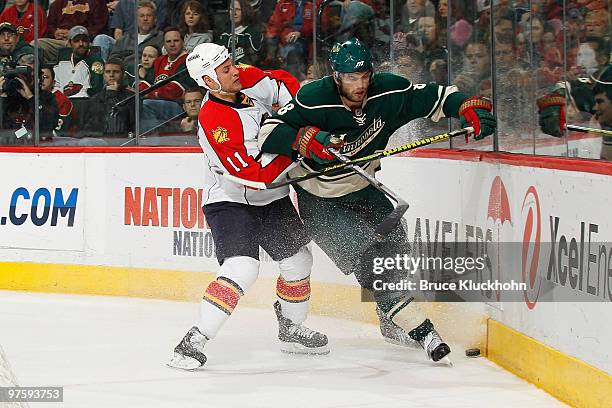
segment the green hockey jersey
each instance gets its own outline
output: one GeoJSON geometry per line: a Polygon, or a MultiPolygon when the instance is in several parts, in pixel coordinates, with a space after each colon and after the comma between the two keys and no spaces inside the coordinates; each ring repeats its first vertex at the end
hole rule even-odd
{"type": "MultiPolygon", "coordinates": [[[[273,116],[266,120],[260,131],[259,141],[262,151],[292,156],[296,154],[292,147],[298,130],[305,126],[314,126],[344,138],[345,144],[340,150],[344,155],[354,159],[385,149],[392,134],[399,128],[414,119],[426,117],[436,121],[443,117],[458,117],[459,106],[468,98],[453,86],[441,86],[434,84],[413,84],[403,77],[386,73],[380,73],[373,76],[367,95],[360,109],[352,111],[342,103],[337,87],[332,78],[328,76],[308,84],[301,88],[293,100],[282,108],[273,116]]],[[[300,187],[319,197],[332,198],[341,197],[369,186],[368,181],[350,171],[332,176],[315,178],[300,183],[300,187]]],[[[292,177],[325,167],[309,159],[305,159],[289,174],[292,177]]],[[[380,167],[379,160],[363,164],[364,170],[373,175],[380,167]]]]}

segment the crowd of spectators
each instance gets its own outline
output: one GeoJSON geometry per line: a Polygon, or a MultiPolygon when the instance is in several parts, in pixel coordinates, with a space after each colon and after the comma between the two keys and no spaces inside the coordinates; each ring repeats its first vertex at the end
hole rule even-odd
{"type": "MultiPolygon", "coordinates": [[[[125,137],[132,136],[135,130],[134,109],[120,109],[115,103],[139,90],[141,126],[145,132],[166,129],[193,132],[193,100],[197,100],[196,85],[184,71],[187,53],[203,41],[223,44],[233,51],[236,63],[250,64],[266,69],[284,68],[303,81],[310,81],[327,73],[325,56],[333,43],[355,36],[370,47],[378,70],[396,71],[414,81],[453,84],[466,93],[495,98],[501,128],[516,125],[516,119],[534,114],[535,97],[566,78],[578,88],[591,86],[582,79],[598,73],[610,63],[610,10],[603,0],[476,0],[458,1],[436,0],[56,0],[37,2],[36,8],[31,0],[7,0],[0,18],[0,70],[10,73],[18,66],[34,67],[34,39],[37,38],[41,91],[54,106],[44,114],[57,115],[53,128],[45,129],[46,134],[76,136],[86,132],[125,137]],[[34,26],[36,12],[39,26],[34,26]]],[[[2,108],[2,127],[8,129],[31,126],[33,114],[28,109],[29,104],[22,101],[20,115],[7,114],[6,102],[2,108]]],[[[593,111],[592,98],[576,98],[574,110],[567,114],[577,117],[593,111]]],[[[19,92],[6,92],[3,87],[3,98],[22,96],[19,92]]],[[[27,85],[33,81],[17,76],[27,85]]],[[[4,84],[9,83],[3,75],[0,80],[4,84]]]]}

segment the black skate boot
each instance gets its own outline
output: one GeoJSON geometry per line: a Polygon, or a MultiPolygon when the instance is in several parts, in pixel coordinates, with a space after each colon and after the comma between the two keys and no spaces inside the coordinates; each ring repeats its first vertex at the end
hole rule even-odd
{"type": "Polygon", "coordinates": [[[312,330],[302,325],[293,323],[291,320],[282,315],[280,302],[276,301],[274,307],[277,317],[279,325],[279,333],[278,337],[281,344],[281,351],[289,353],[302,354],[315,354],[320,355],[329,353],[328,342],[327,336],[321,333],[312,330]]]}
{"type": "Polygon", "coordinates": [[[383,313],[381,309],[377,306],[376,310],[380,324],[380,330],[384,340],[392,344],[408,347],[414,349],[421,349],[422,347],[419,342],[411,338],[407,331],[396,324],[383,313]]]}
{"type": "Polygon", "coordinates": [[[203,352],[204,345],[208,340],[206,336],[202,334],[196,326],[193,326],[187,333],[180,342],[174,349],[174,357],[166,364],[170,367],[186,370],[194,370],[203,366],[207,359],[203,352]]]}
{"type": "MultiPolygon", "coordinates": [[[[426,320],[417,327],[409,332],[410,337],[419,342],[422,348],[426,351],[428,358],[435,362],[438,362],[448,355],[451,351],[449,346],[445,343],[443,341],[438,333],[433,327],[433,325],[429,319],[424,319],[426,320]]],[[[448,360],[449,364],[450,360],[448,360]]]]}

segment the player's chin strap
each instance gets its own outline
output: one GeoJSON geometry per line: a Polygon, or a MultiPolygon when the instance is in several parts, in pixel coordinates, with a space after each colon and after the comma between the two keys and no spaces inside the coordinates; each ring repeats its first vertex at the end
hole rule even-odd
{"type": "Polygon", "coordinates": [[[348,164],[361,165],[365,163],[412,150],[432,144],[446,141],[454,137],[461,136],[474,133],[472,126],[457,130],[429,137],[382,151],[375,152],[375,153],[351,160],[347,163],[332,164],[318,171],[312,171],[283,181],[268,183],[243,179],[229,174],[222,174],[223,177],[232,181],[238,184],[259,190],[278,188],[299,183],[314,178],[322,176],[334,175],[347,169],[348,164]]]}
{"type": "Polygon", "coordinates": [[[392,232],[399,223],[405,213],[409,209],[409,204],[378,180],[363,170],[362,168],[355,164],[351,163],[351,160],[334,148],[328,148],[327,151],[337,158],[341,163],[345,164],[347,168],[352,170],[367,181],[371,185],[397,204],[394,210],[375,228],[375,239],[378,241],[382,241],[388,234],[392,232]]]}
{"type": "Polygon", "coordinates": [[[233,93],[227,92],[222,90],[222,87],[220,83],[218,82],[217,81],[218,87],[218,89],[213,89],[205,85],[204,86],[205,88],[211,92],[214,92],[219,93],[223,95],[235,95],[235,93],[233,93]]]}

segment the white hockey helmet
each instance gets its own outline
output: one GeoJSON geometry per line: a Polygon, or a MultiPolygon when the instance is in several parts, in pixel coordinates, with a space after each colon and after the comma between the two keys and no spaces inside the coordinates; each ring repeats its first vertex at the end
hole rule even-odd
{"type": "MultiPolygon", "coordinates": [[[[226,47],[212,43],[203,43],[196,46],[192,52],[187,56],[186,64],[188,71],[191,77],[198,85],[211,90],[204,82],[203,76],[206,75],[219,83],[215,69],[229,59],[230,55],[226,47]]],[[[221,85],[219,84],[219,89],[211,89],[214,91],[221,91],[221,85]]]]}

